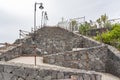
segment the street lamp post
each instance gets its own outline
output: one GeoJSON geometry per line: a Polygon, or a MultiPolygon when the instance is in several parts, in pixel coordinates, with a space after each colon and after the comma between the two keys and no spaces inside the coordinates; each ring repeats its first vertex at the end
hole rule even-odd
{"type": "MultiPolygon", "coordinates": [[[[36,9],[37,11],[36,5],[41,5],[38,7],[42,10],[43,8],[44,10],[43,3],[35,3],[34,6],[34,29],[33,42],[34,53],[35,61],[35,67],[36,65],[36,54],[37,56],[36,51],[35,39],[37,26],[36,25],[36,9]]],[[[41,19],[42,19],[42,18],[41,17],[41,19]]]]}
{"type": "MultiPolygon", "coordinates": [[[[36,3],[35,1],[34,8],[34,31],[36,31],[36,12],[37,8],[36,10],[36,5],[40,5],[39,8],[40,9],[42,10],[43,8],[44,10],[43,3],[36,3]]],[[[42,18],[41,17],[41,19],[42,19],[42,18]]]]}

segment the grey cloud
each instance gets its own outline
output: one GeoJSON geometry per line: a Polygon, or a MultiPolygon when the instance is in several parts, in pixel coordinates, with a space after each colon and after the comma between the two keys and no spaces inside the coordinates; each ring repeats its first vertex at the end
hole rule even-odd
{"type": "Polygon", "coordinates": [[[22,15],[19,16],[18,14],[18,16],[14,15],[11,14],[4,11],[0,11],[0,25],[14,25],[18,24],[16,25],[25,24],[29,24],[27,23],[31,24],[32,20],[31,18],[27,17],[22,17],[22,15]]]}
{"type": "MultiPolygon", "coordinates": [[[[119,17],[120,13],[119,6],[120,8],[119,2],[120,4],[120,1],[118,0],[44,0],[44,3],[45,1],[47,5],[44,5],[45,8],[48,13],[49,21],[48,23],[54,25],[56,25],[58,21],[60,21],[63,16],[66,19],[77,17],[79,17],[86,16],[86,20],[90,20],[90,19],[95,21],[99,16],[105,13],[111,18],[115,18],[119,17]]],[[[28,15],[27,16],[19,14],[20,15],[16,14],[14,15],[9,12],[4,11],[4,8],[0,9],[0,37],[1,37],[0,41],[4,41],[5,40],[10,41],[16,38],[17,38],[18,32],[19,29],[23,29],[28,31],[29,30],[30,32],[30,29],[33,25],[33,8],[35,7],[30,7],[31,12],[30,10],[28,13],[28,15]],[[30,15],[29,13],[30,12],[30,15]],[[7,32],[4,32],[5,31],[7,32]]],[[[41,13],[40,15],[37,17],[40,17],[41,13]]],[[[29,0],[28,3],[29,5],[29,0]]],[[[32,4],[31,6],[33,6],[32,4]]],[[[24,11],[26,11],[25,9],[24,11]]],[[[34,3],[34,0],[33,1],[34,3]]],[[[21,11],[22,13],[22,10],[21,11]]],[[[39,22],[38,23],[39,25],[39,22]]]]}

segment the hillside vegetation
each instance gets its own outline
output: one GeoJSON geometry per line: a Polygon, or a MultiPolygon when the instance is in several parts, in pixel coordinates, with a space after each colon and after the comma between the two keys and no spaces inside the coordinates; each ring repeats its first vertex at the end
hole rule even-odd
{"type": "Polygon", "coordinates": [[[113,25],[112,26],[111,30],[108,31],[101,34],[102,35],[98,35],[94,38],[97,40],[105,43],[110,45],[114,46],[120,50],[120,24],[117,23],[113,25]]]}

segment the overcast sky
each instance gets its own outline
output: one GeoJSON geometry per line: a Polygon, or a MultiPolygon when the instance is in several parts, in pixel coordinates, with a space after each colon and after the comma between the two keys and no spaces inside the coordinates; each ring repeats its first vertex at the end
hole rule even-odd
{"type": "MultiPolygon", "coordinates": [[[[101,15],[106,13],[109,17],[109,19],[116,18],[120,17],[120,0],[0,0],[0,43],[3,42],[13,42],[18,38],[19,34],[19,29],[26,30],[26,31],[30,31],[33,26],[34,14],[34,3],[37,2],[43,2],[44,10],[45,11],[47,11],[49,20],[48,23],[48,25],[56,25],[58,21],[60,21],[63,16],[65,19],[69,19],[72,18],[85,16],[86,18],[86,20],[91,20],[95,21],[101,15]]],[[[41,12],[37,7],[37,26],[41,25],[40,24],[40,20],[41,12]]],[[[36,6],[38,7],[40,6],[36,6]]]]}

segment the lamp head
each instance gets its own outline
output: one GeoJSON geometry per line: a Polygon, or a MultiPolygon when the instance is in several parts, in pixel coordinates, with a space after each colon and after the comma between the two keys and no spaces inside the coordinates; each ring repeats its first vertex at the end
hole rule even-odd
{"type": "Polygon", "coordinates": [[[41,10],[44,9],[43,4],[44,3],[40,3],[40,7],[39,7],[41,10]]]}

